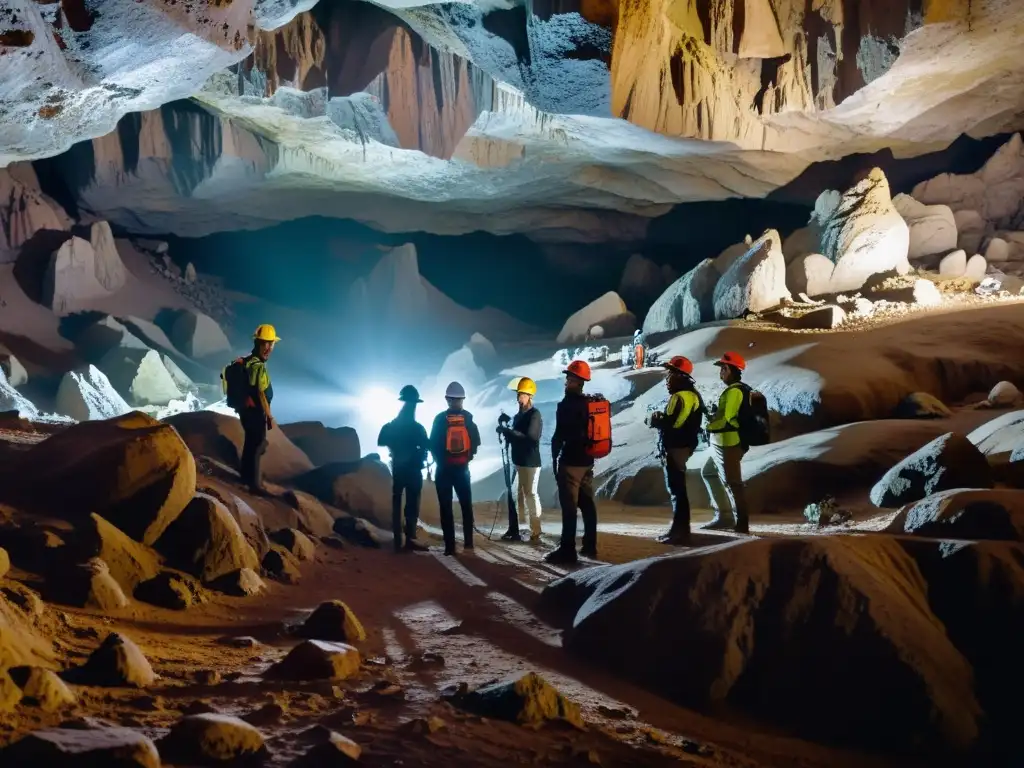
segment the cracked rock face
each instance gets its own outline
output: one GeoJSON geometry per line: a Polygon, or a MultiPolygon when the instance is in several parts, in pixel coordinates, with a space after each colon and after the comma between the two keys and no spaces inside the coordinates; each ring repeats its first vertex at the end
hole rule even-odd
{"type": "Polygon", "coordinates": [[[54,155],[75,140],[106,134],[61,159],[83,209],[139,233],[175,232],[186,235],[260,226],[313,214],[352,218],[387,231],[528,233],[539,240],[628,240],[643,236],[646,220],[681,202],[764,195],[794,179],[812,162],[887,148],[903,156],[934,151],[964,133],[980,136],[1020,129],[1024,59],[1011,53],[1024,30],[1024,6],[1012,0],[742,0],[536,0],[528,4],[493,2],[428,3],[415,0],[316,4],[310,0],[242,0],[216,7],[107,0],[87,6],[73,0],[47,6],[16,0],[9,9],[0,67],[4,89],[0,158],[6,161],[54,155]],[[193,94],[191,104],[168,103],[193,94]]]}

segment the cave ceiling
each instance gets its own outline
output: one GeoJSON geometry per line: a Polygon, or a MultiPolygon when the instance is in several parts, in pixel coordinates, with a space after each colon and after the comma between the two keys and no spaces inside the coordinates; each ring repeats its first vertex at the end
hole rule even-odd
{"type": "Polygon", "coordinates": [[[812,163],[886,149],[901,157],[940,150],[962,134],[981,137],[1024,128],[1024,3],[1014,0],[483,0],[434,4],[417,0],[91,0],[0,0],[0,163],[55,158],[82,212],[137,232],[200,235],[227,229],[253,228],[311,215],[351,218],[386,231],[525,233],[540,240],[629,240],[642,238],[647,222],[679,203],[766,195],[792,181],[812,163]]]}

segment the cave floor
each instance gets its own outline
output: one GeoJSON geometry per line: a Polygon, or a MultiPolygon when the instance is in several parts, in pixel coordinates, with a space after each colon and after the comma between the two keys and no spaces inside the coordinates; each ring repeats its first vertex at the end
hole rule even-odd
{"type": "MultiPolygon", "coordinates": [[[[319,547],[315,562],[304,563],[302,583],[293,587],[271,582],[264,598],[219,597],[183,613],[135,604],[118,616],[62,608],[71,632],[54,645],[64,666],[81,661],[110,630],[122,632],[137,642],[161,678],[148,690],[77,688],[81,703],[74,713],[134,727],[158,739],[184,710],[246,715],[274,702],[282,711],[259,725],[272,755],[267,765],[286,766],[308,748],[308,729],[321,724],[342,733],[363,746],[363,765],[505,766],[509,764],[635,766],[708,765],[737,767],[907,765],[813,744],[717,713],[700,713],[682,708],[563,652],[558,632],[535,610],[541,586],[565,572],[542,562],[543,549],[479,539],[476,552],[445,559],[434,546],[430,552],[397,555],[385,550],[319,547]],[[365,665],[357,679],[289,685],[262,681],[261,674],[296,642],[286,630],[324,600],[344,599],[364,623],[369,637],[360,647],[365,665]],[[473,685],[535,671],[583,707],[586,731],[551,725],[536,730],[476,717],[442,702],[443,691],[459,682],[473,685]],[[446,726],[429,735],[412,731],[411,719],[439,717],[446,726]],[[232,648],[224,638],[253,637],[260,643],[254,648],[232,648]],[[444,663],[424,663],[424,654],[438,654],[444,663]],[[391,683],[401,692],[381,693],[391,683]]],[[[668,511],[646,509],[629,521],[604,509],[599,548],[606,560],[622,561],[666,551],[645,537],[662,526],[668,511]]],[[[27,731],[61,722],[66,716],[25,709],[0,720],[0,744],[10,742],[27,731]]],[[[714,544],[728,535],[700,536],[698,544],[714,544]]]]}

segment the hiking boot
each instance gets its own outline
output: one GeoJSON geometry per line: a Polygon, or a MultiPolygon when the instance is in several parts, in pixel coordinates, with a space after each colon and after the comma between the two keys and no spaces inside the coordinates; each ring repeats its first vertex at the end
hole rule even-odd
{"type": "Polygon", "coordinates": [[[455,556],[456,553],[454,547],[446,547],[443,552],[444,556],[455,556]]]}
{"type": "Polygon", "coordinates": [[[584,547],[580,549],[579,554],[580,556],[592,559],[597,559],[597,552],[596,547],[584,547]]]}
{"type": "Polygon", "coordinates": [[[553,564],[564,564],[568,565],[577,563],[578,559],[575,550],[558,548],[547,554],[544,558],[545,562],[553,564]]]}
{"type": "Polygon", "coordinates": [[[405,552],[427,551],[427,546],[413,539],[407,537],[404,548],[405,552]]]}
{"type": "Polygon", "coordinates": [[[473,542],[466,542],[462,548],[466,551],[472,551],[474,550],[474,546],[473,542]]]}
{"type": "Polygon", "coordinates": [[[691,537],[689,533],[677,533],[666,538],[664,543],[673,546],[678,546],[687,547],[692,546],[691,537]]]}
{"type": "Polygon", "coordinates": [[[539,544],[541,541],[541,533],[532,533],[529,539],[529,543],[533,545],[539,544]]]}
{"type": "Polygon", "coordinates": [[[501,540],[505,541],[514,542],[519,542],[523,541],[521,534],[517,531],[512,531],[510,530],[501,536],[501,540]]]}
{"type": "Polygon", "coordinates": [[[749,525],[746,521],[739,523],[737,523],[733,529],[736,533],[745,534],[749,534],[749,525]]]}

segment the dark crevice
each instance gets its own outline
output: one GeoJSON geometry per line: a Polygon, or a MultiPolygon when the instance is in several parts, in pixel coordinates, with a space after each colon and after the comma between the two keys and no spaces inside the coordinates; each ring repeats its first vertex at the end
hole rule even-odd
{"type": "Polygon", "coordinates": [[[675,93],[678,104],[683,105],[685,102],[685,61],[684,50],[678,47],[670,59],[669,70],[671,75],[673,88],[675,93]]]}
{"type": "Polygon", "coordinates": [[[777,84],[778,74],[782,66],[790,61],[792,57],[790,53],[783,56],[761,60],[761,83],[760,88],[754,99],[754,109],[761,115],[765,115],[764,100],[769,89],[777,84]]]}
{"type": "Polygon", "coordinates": [[[182,100],[166,104],[160,107],[164,131],[172,151],[171,168],[171,178],[179,194],[190,196],[193,190],[209,176],[221,154],[222,146],[221,126],[217,118],[193,102],[182,100]]]}
{"type": "Polygon", "coordinates": [[[502,38],[511,45],[519,63],[528,67],[532,61],[527,25],[528,21],[526,8],[519,6],[507,10],[498,10],[492,11],[483,17],[482,21],[484,29],[492,34],[502,38]]]}
{"type": "Polygon", "coordinates": [[[440,57],[437,55],[432,55],[430,63],[433,82],[436,108],[439,114],[444,110],[444,99],[442,78],[440,57]]]}
{"type": "Polygon", "coordinates": [[[142,123],[142,113],[128,113],[119,120],[116,128],[122,153],[124,170],[128,173],[135,174],[137,170],[140,153],[140,138],[142,123]]]}
{"type": "Polygon", "coordinates": [[[745,27],[745,2],[739,1],[734,4],[734,11],[732,21],[732,53],[738,54],[740,49],[740,44],[745,27]]]}

